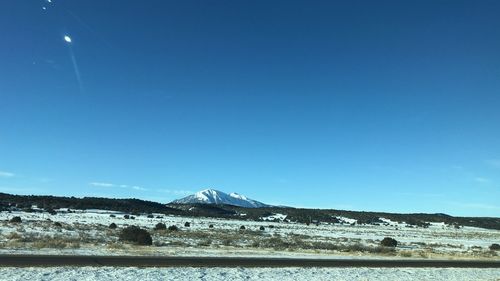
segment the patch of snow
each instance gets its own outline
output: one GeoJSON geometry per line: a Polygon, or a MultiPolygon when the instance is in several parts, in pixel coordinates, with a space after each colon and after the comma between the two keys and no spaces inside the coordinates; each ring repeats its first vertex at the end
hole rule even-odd
{"type": "Polygon", "coordinates": [[[356,223],[357,223],[357,220],[355,219],[339,216],[335,217],[338,219],[339,219],[339,220],[349,224],[356,223]]]}
{"type": "Polygon", "coordinates": [[[94,209],[87,209],[86,208],[85,213],[94,214],[116,214],[125,214],[124,212],[108,210],[94,209]]]}
{"type": "Polygon", "coordinates": [[[176,268],[140,268],[128,267],[124,268],[106,267],[69,267],[27,268],[22,269],[9,267],[0,268],[0,274],[3,280],[17,281],[32,280],[50,280],[54,281],[69,280],[95,281],[136,280],[146,281],[173,280],[253,280],[257,281],[280,280],[284,281],[293,280],[393,280],[398,281],[418,280],[497,280],[500,275],[500,269],[474,269],[452,268],[332,268],[241,268],[194,268],[190,267],[176,268]]]}
{"type": "Polygon", "coordinates": [[[276,213],[266,217],[262,217],[259,219],[266,221],[272,221],[277,220],[282,221],[288,216],[285,214],[276,213]]]}
{"type": "Polygon", "coordinates": [[[398,222],[396,222],[389,219],[380,217],[379,219],[384,222],[384,223],[389,225],[392,226],[398,226],[401,224],[398,222]]]}

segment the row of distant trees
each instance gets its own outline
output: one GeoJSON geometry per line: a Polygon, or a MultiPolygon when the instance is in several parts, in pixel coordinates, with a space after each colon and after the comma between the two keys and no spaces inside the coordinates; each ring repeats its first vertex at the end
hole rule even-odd
{"type": "Polygon", "coordinates": [[[225,205],[192,204],[188,205],[167,205],[155,202],[136,199],[115,199],[91,197],[78,198],[74,197],[34,196],[25,196],[0,193],[0,210],[6,210],[13,207],[29,210],[33,204],[48,211],[61,208],[80,209],[98,209],[119,211],[129,213],[156,213],[193,216],[217,217],[258,220],[276,213],[287,214],[286,221],[306,223],[337,223],[341,221],[336,217],[345,217],[356,219],[359,224],[384,224],[379,218],[385,218],[397,222],[405,222],[411,225],[422,227],[428,227],[430,222],[443,222],[449,225],[460,226],[469,226],[500,230],[500,218],[455,217],[444,214],[400,214],[390,213],[316,209],[307,209],[283,207],[251,208],[247,208],[225,205]],[[246,213],[244,217],[238,216],[239,213],[246,213]]]}

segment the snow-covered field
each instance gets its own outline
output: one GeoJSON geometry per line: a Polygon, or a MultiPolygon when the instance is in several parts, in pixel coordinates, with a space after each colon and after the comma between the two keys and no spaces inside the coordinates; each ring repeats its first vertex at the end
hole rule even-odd
{"type": "Polygon", "coordinates": [[[192,255],[285,256],[339,258],[395,258],[434,258],[499,259],[498,252],[488,250],[489,245],[500,242],[500,231],[468,227],[456,228],[433,222],[429,228],[411,227],[384,219],[383,225],[350,225],[355,221],[349,218],[338,218],[347,223],[341,224],[330,224],[308,225],[282,221],[286,218],[281,214],[274,214],[268,218],[273,221],[254,221],[183,217],[154,214],[152,218],[145,215],[136,216],[132,219],[126,219],[123,213],[96,210],[78,211],[68,213],[58,209],[57,214],[51,215],[45,212],[0,212],[0,253],[73,254],[134,255],[192,255]],[[134,225],[147,229],[153,236],[153,246],[138,246],[121,243],[118,239],[120,229],[128,225],[134,225]],[[397,249],[389,251],[377,246],[384,237],[394,237],[399,243],[397,249]],[[160,222],[180,227],[180,231],[175,232],[154,230],[155,225],[160,222]],[[10,223],[9,219],[16,216],[23,218],[21,223],[10,223]],[[114,230],[107,228],[113,222],[119,227],[114,230]],[[190,227],[184,227],[185,222],[190,222],[190,227]],[[245,229],[239,230],[242,225],[245,229]]]}
{"type": "Polygon", "coordinates": [[[80,268],[62,267],[56,268],[0,268],[0,280],[19,281],[29,280],[34,281],[48,281],[71,280],[94,281],[118,280],[122,281],[131,280],[140,280],[144,281],[163,280],[257,280],[261,281],[272,280],[369,280],[396,280],[400,281],[411,280],[473,280],[477,281],[488,280],[500,280],[500,269],[470,269],[448,268],[444,269],[400,268],[393,269],[389,268],[141,268],[121,268],[101,267],[97,268],[87,267],[80,268]]]}

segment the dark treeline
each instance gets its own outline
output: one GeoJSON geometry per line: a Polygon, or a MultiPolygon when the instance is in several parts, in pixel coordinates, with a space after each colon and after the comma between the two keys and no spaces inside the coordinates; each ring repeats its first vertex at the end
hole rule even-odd
{"type": "Polygon", "coordinates": [[[13,206],[17,208],[26,210],[31,208],[33,205],[46,210],[50,210],[62,208],[77,209],[81,210],[90,209],[110,210],[131,213],[158,213],[180,215],[185,214],[182,210],[171,208],[165,205],[165,204],[137,199],[115,199],[92,197],[86,197],[82,198],[70,197],[43,196],[27,195],[13,195],[2,193],[0,193],[0,208],[5,210],[6,209],[13,206]]]}
{"type": "Polygon", "coordinates": [[[482,217],[456,217],[444,214],[426,214],[422,213],[408,214],[377,212],[353,211],[326,209],[307,209],[284,207],[275,207],[252,209],[230,206],[226,207],[239,213],[245,213],[248,219],[256,219],[276,213],[287,214],[286,220],[304,223],[319,223],[323,222],[332,223],[337,223],[340,221],[335,217],[345,217],[355,219],[362,224],[384,224],[379,218],[384,218],[399,222],[405,222],[416,227],[427,227],[429,222],[443,222],[449,225],[458,227],[463,226],[479,227],[483,228],[500,230],[500,218],[482,217]]]}
{"type": "Polygon", "coordinates": [[[61,208],[78,209],[76,210],[95,209],[118,211],[128,213],[145,214],[155,213],[200,217],[217,217],[231,219],[237,219],[258,220],[276,213],[287,214],[286,221],[297,222],[309,224],[328,223],[337,223],[341,221],[336,217],[345,217],[358,220],[358,224],[385,224],[379,218],[384,218],[399,222],[405,222],[415,227],[427,227],[429,222],[443,222],[454,227],[469,226],[500,230],[500,218],[478,217],[456,217],[444,214],[405,214],[378,212],[369,212],[323,209],[308,209],[285,207],[248,208],[226,205],[188,204],[165,204],[137,199],[115,199],[91,197],[78,198],[74,197],[41,196],[29,195],[13,195],[0,193],[0,210],[10,210],[14,208],[29,211],[33,205],[48,211],[61,208]]]}

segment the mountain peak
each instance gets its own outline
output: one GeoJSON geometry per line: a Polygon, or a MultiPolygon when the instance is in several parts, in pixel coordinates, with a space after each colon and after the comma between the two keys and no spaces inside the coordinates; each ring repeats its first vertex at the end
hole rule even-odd
{"type": "Polygon", "coordinates": [[[270,206],[263,203],[249,198],[243,195],[234,192],[229,194],[223,192],[215,189],[204,189],[186,197],[176,200],[172,201],[172,203],[179,204],[191,204],[195,203],[210,204],[222,204],[233,205],[242,207],[253,208],[265,207],[270,206]]]}

